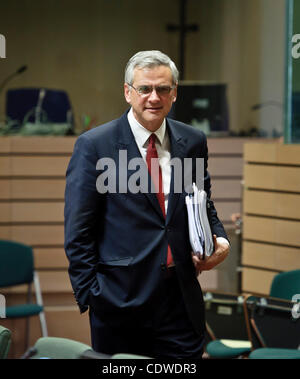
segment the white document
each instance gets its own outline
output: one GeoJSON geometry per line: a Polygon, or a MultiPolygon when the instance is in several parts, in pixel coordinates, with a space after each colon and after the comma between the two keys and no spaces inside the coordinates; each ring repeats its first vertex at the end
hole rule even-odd
{"type": "Polygon", "coordinates": [[[197,186],[193,182],[193,194],[186,195],[186,201],[188,216],[189,232],[189,236],[192,249],[194,254],[198,255],[202,260],[206,256],[210,256],[214,250],[214,246],[212,234],[207,214],[207,193],[203,190],[198,190],[197,186]]]}
{"type": "Polygon", "coordinates": [[[189,234],[190,242],[193,252],[200,257],[204,256],[203,255],[203,247],[199,237],[199,234],[197,229],[194,210],[195,210],[194,203],[194,199],[188,195],[187,195],[185,201],[186,199],[186,204],[187,208],[188,216],[189,234]]]}

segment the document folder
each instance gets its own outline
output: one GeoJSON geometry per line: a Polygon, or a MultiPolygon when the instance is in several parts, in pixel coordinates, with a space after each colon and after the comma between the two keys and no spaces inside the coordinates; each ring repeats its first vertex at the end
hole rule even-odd
{"type": "Polygon", "coordinates": [[[187,208],[188,217],[189,233],[190,243],[194,254],[198,256],[202,259],[204,259],[212,254],[214,250],[214,244],[209,219],[209,210],[210,204],[207,198],[207,193],[203,190],[198,190],[197,186],[193,182],[193,193],[187,195],[185,199],[187,208]]]}

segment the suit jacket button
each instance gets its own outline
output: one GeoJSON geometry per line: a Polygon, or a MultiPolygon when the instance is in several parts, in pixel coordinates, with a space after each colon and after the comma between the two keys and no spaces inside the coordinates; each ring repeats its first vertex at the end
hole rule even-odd
{"type": "Polygon", "coordinates": [[[166,270],[166,264],[165,263],[161,263],[161,270],[164,271],[166,270]]]}

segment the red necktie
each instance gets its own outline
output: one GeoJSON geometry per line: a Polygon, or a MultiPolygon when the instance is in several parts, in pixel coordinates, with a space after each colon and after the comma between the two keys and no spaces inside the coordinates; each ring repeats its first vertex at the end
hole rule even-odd
{"type": "MultiPolygon", "coordinates": [[[[153,181],[155,188],[157,192],[156,193],[163,215],[166,217],[165,210],[165,201],[163,189],[162,173],[161,168],[159,164],[157,150],[155,144],[156,137],[155,134],[151,134],[149,138],[149,142],[147,150],[146,160],[148,167],[149,172],[153,181]]],[[[172,263],[172,258],[170,246],[168,244],[167,262],[167,266],[172,263]]]]}

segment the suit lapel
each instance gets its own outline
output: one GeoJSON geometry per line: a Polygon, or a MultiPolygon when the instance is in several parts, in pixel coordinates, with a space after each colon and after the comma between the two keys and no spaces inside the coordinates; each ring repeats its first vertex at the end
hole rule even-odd
{"type": "MultiPolygon", "coordinates": [[[[174,124],[172,120],[167,119],[167,130],[169,134],[171,149],[171,159],[175,158],[179,158],[181,162],[181,167],[184,168],[184,159],[186,156],[186,139],[178,133],[174,124]]],[[[179,199],[182,195],[183,187],[183,183],[181,186],[181,193],[175,193],[174,190],[175,187],[174,182],[176,179],[174,176],[174,169],[172,165],[170,189],[167,214],[166,219],[166,224],[169,223],[176,208],[179,199]]],[[[183,179],[183,170],[182,168],[182,181],[183,179]]]]}

